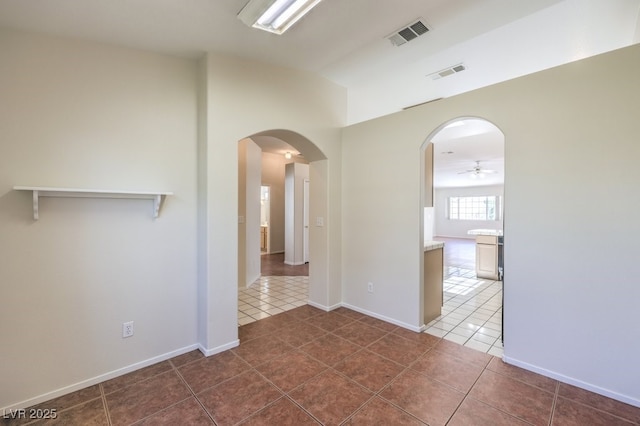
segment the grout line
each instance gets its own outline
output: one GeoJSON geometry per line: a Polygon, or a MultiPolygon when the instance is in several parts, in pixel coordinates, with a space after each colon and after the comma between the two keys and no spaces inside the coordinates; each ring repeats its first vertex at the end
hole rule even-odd
{"type": "MultiPolygon", "coordinates": [[[[187,388],[199,406],[200,406],[207,416],[213,423],[215,425],[217,424],[212,416],[197,396],[192,388],[183,376],[176,365],[170,360],[169,360],[172,367],[175,373],[177,374],[179,378],[187,388]]],[[[184,400],[177,402],[177,403],[165,408],[165,410],[178,404],[190,398],[185,398],[184,400]]],[[[182,365],[181,366],[192,364],[189,362],[182,365]]],[[[194,360],[194,362],[198,360],[194,360]]]]}
{"type": "Polygon", "coordinates": [[[551,411],[549,419],[549,426],[551,426],[553,423],[557,401],[559,393],[560,383],[561,382],[557,381],[553,399],[552,404],[551,411]]]}
{"type": "Polygon", "coordinates": [[[106,416],[107,422],[109,426],[112,426],[113,424],[110,414],[110,410],[109,410],[105,392],[104,391],[103,384],[99,382],[99,388],[102,401],[106,416]]]}

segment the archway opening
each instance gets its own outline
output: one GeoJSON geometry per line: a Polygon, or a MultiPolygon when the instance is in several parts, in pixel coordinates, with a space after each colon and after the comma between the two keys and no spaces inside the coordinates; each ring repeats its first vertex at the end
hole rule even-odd
{"type": "MultiPolygon", "coordinates": [[[[442,243],[442,287],[435,293],[424,283],[421,293],[421,312],[424,318],[426,332],[469,347],[499,356],[503,354],[502,315],[503,294],[504,204],[504,152],[505,138],[503,132],[491,122],[477,117],[460,117],[444,123],[429,135],[422,147],[421,219],[423,247],[428,247],[431,242],[442,243]],[[429,311],[434,294],[440,296],[442,304],[436,315],[429,311]]],[[[421,263],[421,284],[426,282],[436,266],[427,262],[426,251],[421,263]]]]}
{"type": "MultiPolygon", "coordinates": [[[[311,281],[318,287],[322,287],[321,280],[317,279],[312,266],[318,251],[311,249],[316,245],[317,234],[309,227],[310,208],[312,204],[324,204],[322,200],[313,200],[327,195],[320,191],[313,191],[310,175],[319,162],[327,161],[325,155],[308,139],[297,133],[285,130],[271,130],[252,135],[239,142],[239,171],[238,276],[239,291],[238,310],[238,325],[244,325],[310,303],[309,289],[311,281]],[[265,187],[269,188],[269,213],[265,214],[265,187]]],[[[315,173],[316,179],[321,180],[323,175],[315,173]]],[[[315,182],[322,187],[324,182],[315,182]]]]}

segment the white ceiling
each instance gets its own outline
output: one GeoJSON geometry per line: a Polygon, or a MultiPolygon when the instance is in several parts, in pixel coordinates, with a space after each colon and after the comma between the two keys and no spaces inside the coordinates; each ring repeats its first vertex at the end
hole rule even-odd
{"type": "Polygon", "coordinates": [[[434,187],[441,188],[500,185],[504,183],[504,134],[494,125],[485,120],[477,119],[466,119],[456,121],[445,127],[431,138],[434,145],[434,187]],[[472,173],[463,173],[474,168],[479,160],[481,169],[494,171],[497,173],[482,173],[482,176],[476,176],[472,173]]]}
{"type": "Polygon", "coordinates": [[[78,38],[194,58],[208,51],[226,53],[316,73],[346,88],[348,96],[347,125],[399,111],[406,107],[442,97],[447,97],[590,56],[640,42],[639,18],[640,0],[324,0],[285,34],[280,36],[246,27],[236,16],[247,0],[0,0],[0,26],[55,35],[78,38]],[[420,17],[431,28],[428,33],[400,47],[393,46],[385,37],[420,17]],[[438,80],[429,79],[429,74],[463,62],[467,70],[438,80]]]}

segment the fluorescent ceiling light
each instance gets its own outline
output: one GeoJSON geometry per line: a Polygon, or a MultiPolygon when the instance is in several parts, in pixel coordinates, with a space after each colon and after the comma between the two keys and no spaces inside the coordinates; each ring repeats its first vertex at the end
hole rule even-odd
{"type": "Polygon", "coordinates": [[[250,0],[238,14],[238,18],[242,20],[246,25],[277,34],[282,34],[322,0],[250,0]]]}

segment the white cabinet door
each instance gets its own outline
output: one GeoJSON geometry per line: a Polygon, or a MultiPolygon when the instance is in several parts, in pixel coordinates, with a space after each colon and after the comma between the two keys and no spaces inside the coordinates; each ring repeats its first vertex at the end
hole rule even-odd
{"type": "Polygon", "coordinates": [[[494,244],[476,244],[476,275],[480,278],[485,278],[497,280],[498,276],[497,259],[498,261],[498,246],[494,244]]]}

